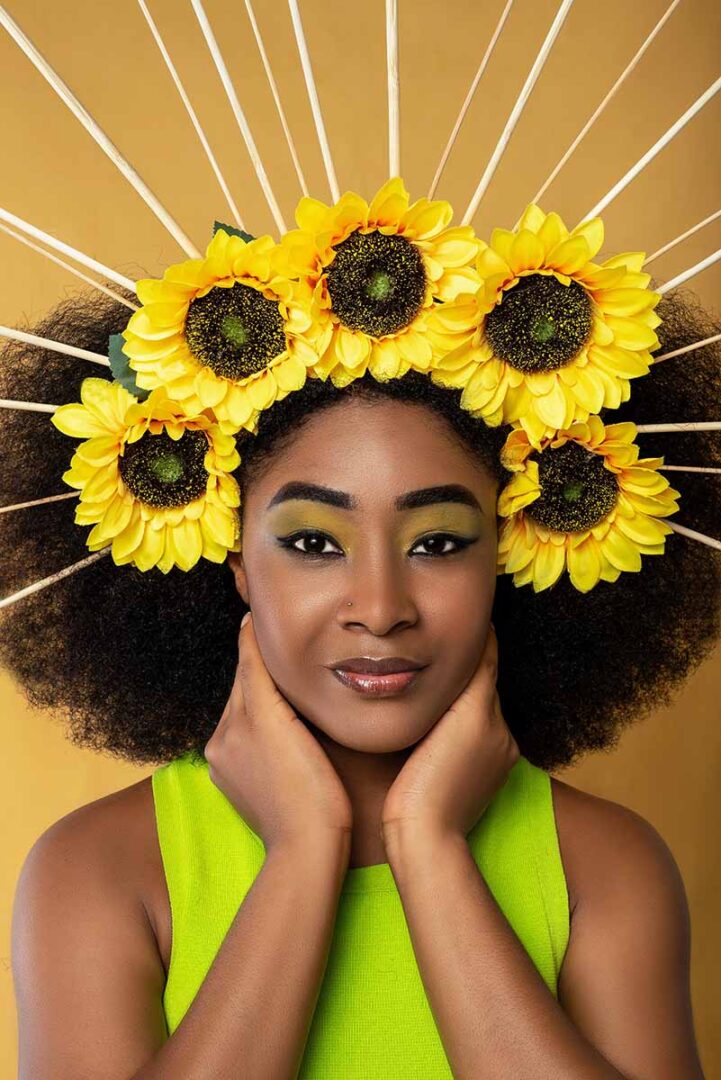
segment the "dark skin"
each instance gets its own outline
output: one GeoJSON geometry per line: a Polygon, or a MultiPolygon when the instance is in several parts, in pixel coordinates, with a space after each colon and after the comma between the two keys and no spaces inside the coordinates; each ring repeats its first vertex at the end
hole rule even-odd
{"type": "MultiPolygon", "coordinates": [[[[350,867],[390,861],[397,869],[423,976],[456,1060],[477,1061],[478,1017],[505,1028],[508,1015],[516,1018],[506,1045],[494,1044],[501,1077],[510,1053],[548,1068],[531,1074],[669,1080],[697,1080],[702,1075],[695,1046],[689,990],[690,926],[683,882],[672,854],[655,829],[635,812],[552,778],[554,808],[569,897],[571,931],[555,1002],[495,906],[465,849],[434,832],[399,834],[395,852],[387,852],[380,827],[387,794],[416,746],[441,720],[472,678],[487,638],[494,596],[497,531],[495,482],[466,452],[441,420],[419,407],[388,401],[369,408],[351,401],[312,417],[246,492],[242,556],[229,556],[239,592],[251,607],[263,662],[275,683],[324,748],[354,807],[350,867]],[[342,658],[361,655],[405,655],[430,662],[432,677],[398,697],[370,700],[339,684],[325,665],[342,658]],[[394,500],[410,490],[456,484],[475,496],[481,511],[453,502],[397,511],[394,500]],[[354,510],[312,501],[267,503],[289,481],[323,484],[358,500],[354,510]],[[287,551],[276,539],[303,531],[324,532],[330,541],[313,545],[296,540],[297,548],[338,552],[320,560],[287,551]],[[443,532],[475,541],[452,556],[417,553],[455,548],[450,542],[420,543],[443,532]],[[414,868],[428,863],[429,851],[441,877],[426,897],[414,868]],[[442,910],[435,901],[452,877],[458,903],[442,910]],[[450,947],[457,938],[468,943],[461,962],[450,947]]],[[[22,1044],[34,1076],[108,1075],[108,1046],[112,1046],[113,1076],[129,1076],[165,1043],[162,997],[171,953],[171,912],[158,845],[150,780],[146,779],[66,815],[40,838],[26,860],[15,900],[13,956],[22,1044]],[[72,1029],[73,1050],[65,1072],[57,1071],[72,1029]]],[[[218,1003],[228,992],[218,986],[218,1003]]]]}
{"type": "Polygon", "coordinates": [[[386,795],[413,748],[464,689],[476,668],[488,630],[495,589],[497,480],[472,459],[442,421],[424,409],[390,401],[370,407],[351,400],[312,418],[248,491],[244,505],[242,555],[229,554],[239,593],[253,612],[255,632],[266,666],[276,684],[322,745],[352,800],[354,825],[350,867],[386,861],[380,824],[386,795]],[[325,666],[339,659],[365,655],[374,657],[398,655],[430,663],[413,686],[398,696],[371,700],[342,685],[325,666]],[[313,499],[294,499],[267,506],[288,482],[300,480],[346,493],[356,504],[351,510],[313,499]],[[400,510],[394,504],[404,493],[452,484],[465,488],[473,504],[447,500],[400,510]],[[276,538],[292,536],[298,553],[281,546],[276,538]],[[327,537],[311,542],[297,534],[311,530],[327,537]],[[388,445],[403,446],[403,454],[388,456],[388,445]],[[318,454],[320,444],[333,447],[333,454],[318,454]],[[303,555],[303,551],[327,552],[323,557],[303,555]]]}

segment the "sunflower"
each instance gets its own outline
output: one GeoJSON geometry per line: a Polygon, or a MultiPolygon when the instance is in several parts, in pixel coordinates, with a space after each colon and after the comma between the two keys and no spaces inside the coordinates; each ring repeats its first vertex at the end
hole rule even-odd
{"type": "Polygon", "coordinates": [[[162,279],[142,279],[135,284],[142,307],[131,316],[125,329],[123,350],[136,374],[137,387],[150,390],[164,385],[169,397],[183,402],[190,413],[211,407],[222,430],[229,435],[252,422],[262,410],[304,385],[308,366],[318,358],[311,341],[316,324],[311,308],[312,293],[304,284],[287,277],[284,251],[267,235],[248,241],[219,227],[207,248],[205,258],[187,260],[166,269],[162,279]]]}
{"type": "Polygon", "coordinates": [[[595,415],[541,442],[540,453],[532,444],[526,431],[519,427],[511,431],[501,452],[501,463],[515,474],[500,493],[496,510],[505,520],[499,531],[497,572],[512,573],[515,586],[532,583],[535,593],[554,585],[566,566],[573,584],[580,592],[588,592],[601,579],[614,583],[622,571],[640,571],[642,554],[662,554],[670,526],[659,519],[676,512],[680,495],[658,471],[664,457],[638,459],[639,447],[632,442],[638,430],[631,421],[606,425],[595,415]]]}
{"type": "Polygon", "coordinates": [[[380,382],[399,377],[412,368],[427,372],[434,360],[431,345],[426,336],[426,315],[435,303],[454,299],[461,291],[476,290],[480,282],[472,264],[480,246],[471,226],[448,227],[453,213],[449,202],[420,199],[409,206],[409,195],[399,177],[388,179],[369,204],[359,195],[348,191],[332,207],[310,197],[301,198],[295,216],[298,227],[280,239],[301,279],[313,289],[318,311],[324,314],[319,361],[314,365],[312,374],[343,387],[369,370],[380,382]]]}
{"type": "Polygon", "coordinates": [[[475,294],[465,293],[433,311],[428,333],[441,358],[431,377],[435,383],[463,389],[461,406],[491,426],[519,421],[535,446],[552,433],[607,407],[616,408],[630,397],[629,379],[647,374],[652,360],[650,351],[660,345],[654,329],[662,322],[654,309],[661,295],[648,289],[651,275],[641,272],[646,253],[629,251],[598,264],[591,261],[604,243],[604,227],[599,217],[578,225],[570,234],[557,212],[546,214],[535,204],[528,204],[516,231],[494,228],[490,244],[483,243],[475,265],[482,282],[475,294]]]}
{"type": "Polygon", "coordinates": [[[117,565],[133,562],[142,572],[156,566],[165,574],[175,565],[187,572],[203,556],[213,562],[223,562],[228,551],[240,551],[240,526],[236,507],[240,506],[240,492],[235,478],[228,474],[241,463],[233,435],[224,434],[208,414],[187,415],[182,404],[168,399],[162,387],[155,390],[141,403],[119,383],[88,377],[81,384],[81,402],[60,406],[50,419],[62,433],[85,440],[72,456],[71,467],[62,476],[68,485],[81,491],[75,514],[75,524],[94,525],[87,538],[87,547],[94,552],[112,543],[111,554],[117,565]]]}

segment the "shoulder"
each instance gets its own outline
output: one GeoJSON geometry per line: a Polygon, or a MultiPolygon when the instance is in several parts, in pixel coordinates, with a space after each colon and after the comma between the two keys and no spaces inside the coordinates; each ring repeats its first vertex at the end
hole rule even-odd
{"type": "Polygon", "coordinates": [[[589,899],[608,887],[610,880],[623,881],[630,886],[634,880],[639,888],[648,883],[648,875],[661,876],[670,888],[680,885],[680,873],[672,852],[658,830],[641,814],[615,801],[591,794],[551,776],[551,786],[560,850],[568,884],[570,905],[573,913],[581,901],[589,899]]]}
{"type": "Polygon", "coordinates": [[[112,908],[117,918],[126,915],[129,921],[141,922],[152,931],[152,943],[160,942],[157,924],[158,889],[165,884],[155,828],[151,777],[147,778],[72,810],[49,826],[36,840],[24,860],[16,888],[16,908],[26,904],[32,895],[33,903],[42,904],[44,896],[72,895],[79,889],[86,905],[112,908]]]}
{"type": "Polygon", "coordinates": [[[553,778],[552,788],[560,848],[568,883],[572,911],[570,937],[559,978],[559,1003],[590,1042],[627,1075],[640,1074],[645,1069],[657,1077],[701,1076],[693,1026],[690,991],[690,914],[682,875],[672,851],[657,829],[639,813],[614,801],[595,796],[553,778]]]}
{"type": "Polygon", "coordinates": [[[48,1076],[59,1060],[66,1063],[66,1075],[100,1076],[107,1061],[107,1047],[112,1044],[116,1066],[135,1076],[133,1064],[149,1059],[167,1037],[162,1003],[166,977],[163,960],[146,905],[148,862],[152,848],[152,819],[147,818],[149,781],[143,781],[67,813],[42,833],[25,858],[16,887],[12,917],[12,964],[17,1006],[20,1055],[24,1065],[23,1075],[48,1076]],[[72,1043],[68,1043],[68,1030],[74,1031],[72,1043]]]}
{"type": "Polygon", "coordinates": [[[70,874],[76,864],[101,875],[111,869],[116,876],[121,877],[127,888],[132,890],[139,882],[144,860],[138,857],[149,848],[149,825],[153,813],[151,781],[149,777],[74,809],[50,825],[36,840],[26,858],[23,872],[41,862],[56,861],[70,874]]]}

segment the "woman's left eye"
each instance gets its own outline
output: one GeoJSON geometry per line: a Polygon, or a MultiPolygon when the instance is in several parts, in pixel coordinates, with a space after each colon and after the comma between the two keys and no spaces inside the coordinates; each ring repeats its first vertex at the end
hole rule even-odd
{"type": "Polygon", "coordinates": [[[424,553],[426,557],[450,555],[467,547],[475,541],[450,534],[436,533],[427,536],[418,541],[418,544],[430,545],[431,551],[424,553]],[[443,545],[449,542],[455,546],[450,550],[442,550],[443,545]],[[435,545],[437,550],[432,550],[435,545]]]}
{"type": "MultiPolygon", "coordinates": [[[[326,544],[334,544],[331,538],[324,533],[312,530],[306,530],[287,537],[278,537],[280,544],[287,549],[298,554],[311,558],[324,558],[341,554],[343,552],[323,550],[326,544]],[[301,542],[309,545],[310,549],[304,550],[296,545],[301,542]]],[[[424,545],[431,550],[419,553],[425,557],[441,557],[453,554],[473,544],[477,538],[470,539],[449,534],[440,533],[426,535],[414,545],[414,549],[420,545],[424,545]],[[449,542],[453,546],[449,549],[445,547],[449,542]]]]}

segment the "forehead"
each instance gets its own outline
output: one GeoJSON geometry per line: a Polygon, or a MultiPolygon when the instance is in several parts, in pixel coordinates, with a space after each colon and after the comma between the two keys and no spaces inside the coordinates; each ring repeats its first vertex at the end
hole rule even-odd
{"type": "Polygon", "coordinates": [[[420,405],[386,399],[362,400],[352,398],[314,414],[299,428],[297,434],[274,455],[258,484],[258,494],[268,498],[278,486],[292,480],[310,481],[353,493],[362,501],[383,499],[414,488],[453,483],[465,484],[482,499],[495,492],[497,481],[481,463],[475,459],[446,421],[431,410],[420,405]]]}

